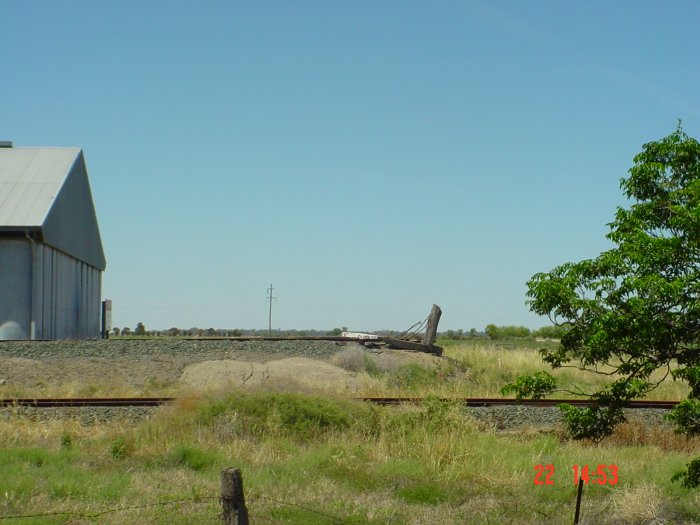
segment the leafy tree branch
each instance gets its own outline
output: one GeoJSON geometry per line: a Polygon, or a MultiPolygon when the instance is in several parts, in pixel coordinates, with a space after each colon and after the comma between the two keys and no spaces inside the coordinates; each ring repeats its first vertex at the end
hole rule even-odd
{"type": "MultiPolygon", "coordinates": [[[[614,380],[597,392],[585,394],[577,387],[569,390],[598,401],[599,405],[582,409],[569,406],[561,407],[573,438],[603,439],[624,419],[623,407],[626,403],[652,392],[666,378],[687,382],[692,392],[669,416],[681,433],[700,434],[700,143],[686,134],[679,123],[678,128],[668,136],[643,146],[627,176],[621,179],[620,188],[631,205],[617,208],[606,236],[615,246],[594,258],[564,263],[549,271],[535,274],[527,284],[528,305],[534,313],[547,317],[557,326],[567,325],[555,350],[541,350],[542,360],[552,368],[573,368],[608,377],[614,380]],[[666,368],[662,380],[652,380],[652,374],[666,368]]],[[[539,398],[559,390],[553,377],[545,371],[522,377],[503,388],[503,392],[515,394],[518,399],[539,398]]],[[[674,478],[687,487],[700,487],[700,461],[700,457],[674,478]]]]}

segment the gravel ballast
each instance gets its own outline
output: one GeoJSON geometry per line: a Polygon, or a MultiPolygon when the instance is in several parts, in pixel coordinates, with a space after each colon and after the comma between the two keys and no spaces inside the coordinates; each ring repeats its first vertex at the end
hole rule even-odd
{"type": "MultiPolygon", "coordinates": [[[[149,386],[177,385],[186,369],[198,363],[221,360],[235,360],[256,363],[268,363],[295,357],[302,357],[327,363],[338,353],[358,345],[330,341],[198,340],[156,338],[77,341],[0,341],[0,386],[5,389],[5,396],[15,388],[32,388],[40,390],[50,387],[59,392],[72,392],[75,397],[91,397],[96,389],[101,394],[100,387],[128,388],[144,396],[154,395],[149,390],[149,386]]],[[[491,407],[470,407],[466,409],[475,419],[489,427],[499,430],[531,426],[559,426],[563,425],[560,411],[554,407],[495,406],[491,407]]],[[[151,416],[157,408],[149,407],[108,408],[100,407],[72,408],[10,408],[0,409],[0,418],[8,418],[13,414],[41,418],[77,418],[86,422],[98,422],[118,418],[137,420],[151,416]]],[[[663,418],[667,411],[655,409],[626,410],[629,420],[640,420],[646,425],[668,424],[663,418]]]]}
{"type": "Polygon", "coordinates": [[[304,356],[313,358],[328,359],[338,352],[340,345],[332,341],[266,341],[197,340],[155,339],[79,340],[45,341],[8,341],[0,342],[0,357],[10,357],[34,359],[91,357],[117,359],[152,359],[154,355],[168,355],[175,357],[188,358],[193,361],[230,358],[244,356],[248,359],[252,356],[262,359],[278,359],[282,357],[304,356]]]}

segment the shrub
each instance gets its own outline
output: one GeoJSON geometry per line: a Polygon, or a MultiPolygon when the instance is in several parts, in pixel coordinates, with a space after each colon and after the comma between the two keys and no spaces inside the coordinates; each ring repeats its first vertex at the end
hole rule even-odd
{"type": "Polygon", "coordinates": [[[215,464],[217,460],[215,455],[207,451],[188,445],[179,445],[170,452],[169,457],[170,462],[178,466],[183,466],[192,470],[201,470],[215,464]]]}
{"type": "Polygon", "coordinates": [[[367,351],[359,348],[348,348],[334,355],[330,362],[334,365],[349,371],[355,372],[364,371],[373,377],[379,377],[383,375],[380,367],[376,361],[371,357],[367,351]]]}
{"type": "Polygon", "coordinates": [[[281,434],[291,438],[306,439],[322,436],[331,431],[341,431],[349,428],[353,422],[365,421],[372,415],[372,410],[360,403],[305,396],[299,394],[275,392],[253,394],[238,392],[202,408],[198,417],[203,424],[213,425],[225,419],[234,419],[239,434],[247,434],[256,437],[263,433],[281,434]],[[232,411],[237,417],[230,418],[232,411]]]}
{"type": "Polygon", "coordinates": [[[436,379],[436,372],[426,368],[417,363],[408,363],[400,367],[390,374],[389,385],[400,388],[413,388],[429,384],[436,379]]]}
{"type": "Polygon", "coordinates": [[[71,434],[65,432],[61,434],[60,441],[60,445],[62,449],[69,450],[72,448],[73,444],[73,440],[71,434]]]}

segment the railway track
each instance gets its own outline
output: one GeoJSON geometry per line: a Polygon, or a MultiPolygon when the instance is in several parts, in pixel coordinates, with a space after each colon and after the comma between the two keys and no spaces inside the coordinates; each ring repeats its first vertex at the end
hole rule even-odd
{"type": "Polygon", "coordinates": [[[36,399],[28,398],[20,398],[0,399],[0,407],[18,406],[42,408],[65,407],[140,407],[159,406],[175,400],[175,398],[169,397],[159,397],[153,398],[137,397],[135,398],[40,398],[36,399]]]}
{"type": "MultiPolygon", "coordinates": [[[[458,401],[469,407],[479,407],[510,406],[517,405],[535,407],[550,407],[565,403],[580,407],[595,406],[599,404],[590,400],[568,399],[550,399],[517,401],[513,399],[493,398],[457,398],[451,399],[445,398],[444,401],[458,401]]],[[[672,409],[679,403],[676,401],[645,401],[632,401],[627,404],[625,408],[640,409],[656,408],[659,409],[672,409]]],[[[412,403],[416,404],[425,400],[422,398],[384,398],[373,397],[369,398],[359,398],[359,399],[377,404],[388,405],[394,405],[406,403],[412,403]]]]}
{"type": "MultiPolygon", "coordinates": [[[[65,407],[141,407],[158,406],[175,401],[174,397],[158,397],[152,398],[137,397],[133,398],[18,398],[0,399],[0,407],[9,407],[16,406],[42,408],[65,407]]],[[[460,402],[469,407],[488,407],[517,405],[535,407],[550,407],[565,403],[583,407],[597,405],[589,400],[557,399],[531,400],[517,401],[513,399],[491,398],[455,398],[446,400],[460,402]]],[[[422,402],[425,398],[391,397],[365,397],[356,399],[380,405],[417,404],[422,402]]],[[[626,405],[627,408],[636,409],[647,409],[651,408],[668,410],[673,408],[679,403],[675,401],[632,401],[626,405]]]]}

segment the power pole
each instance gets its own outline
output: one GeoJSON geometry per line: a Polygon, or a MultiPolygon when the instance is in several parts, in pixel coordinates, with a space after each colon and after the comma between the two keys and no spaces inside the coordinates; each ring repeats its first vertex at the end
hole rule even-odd
{"type": "Polygon", "coordinates": [[[267,298],[268,298],[269,302],[269,325],[268,330],[270,337],[272,334],[271,322],[272,308],[272,300],[277,298],[272,296],[272,292],[273,294],[273,288],[271,283],[270,286],[268,290],[269,294],[267,298]]]}

